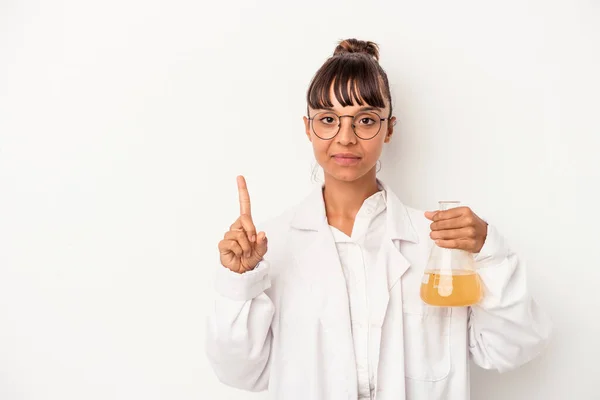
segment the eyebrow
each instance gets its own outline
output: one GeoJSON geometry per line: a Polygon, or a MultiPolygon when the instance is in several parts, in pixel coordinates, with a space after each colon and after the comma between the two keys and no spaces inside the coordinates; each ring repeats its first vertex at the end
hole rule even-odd
{"type": "MultiPolygon", "coordinates": [[[[372,111],[374,110],[378,111],[382,111],[384,109],[380,108],[371,106],[364,106],[366,107],[362,107],[358,110],[359,112],[364,111],[372,111]]],[[[324,107],[322,108],[318,108],[314,110],[319,110],[336,111],[331,107],[324,107]]]]}

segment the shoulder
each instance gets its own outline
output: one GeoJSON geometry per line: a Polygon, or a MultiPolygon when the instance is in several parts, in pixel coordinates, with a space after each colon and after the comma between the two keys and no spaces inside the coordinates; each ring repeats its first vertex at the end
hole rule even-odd
{"type": "Polygon", "coordinates": [[[409,222],[412,226],[412,230],[416,236],[416,242],[419,246],[423,246],[427,247],[431,245],[430,228],[431,221],[424,216],[425,212],[426,211],[407,206],[404,206],[406,211],[406,215],[408,218],[409,222]]]}
{"type": "Polygon", "coordinates": [[[299,205],[297,204],[287,208],[284,212],[260,222],[256,224],[257,231],[264,231],[268,240],[268,250],[265,259],[271,264],[271,272],[273,280],[279,274],[279,266],[288,265],[291,261],[291,255],[290,251],[292,247],[290,241],[292,237],[293,226],[293,222],[297,217],[299,205]]]}
{"type": "Polygon", "coordinates": [[[268,234],[272,232],[282,233],[290,230],[292,226],[303,228],[306,223],[310,225],[322,219],[325,214],[321,190],[319,188],[315,188],[296,203],[281,213],[259,224],[261,230],[264,230],[268,234]]]}
{"type": "Polygon", "coordinates": [[[386,191],[387,195],[388,206],[391,213],[391,217],[395,224],[397,224],[397,229],[405,235],[403,236],[412,237],[417,243],[429,243],[430,227],[431,222],[425,216],[425,211],[408,205],[404,202],[390,186],[380,181],[380,183],[386,191]]]}
{"type": "Polygon", "coordinates": [[[264,231],[269,239],[270,246],[275,243],[272,239],[275,239],[276,242],[280,242],[287,237],[290,230],[293,224],[293,221],[297,220],[297,214],[306,202],[306,200],[303,200],[289,207],[282,212],[276,215],[262,221],[257,224],[257,229],[264,231]]]}
{"type": "Polygon", "coordinates": [[[293,217],[295,214],[296,207],[290,207],[283,212],[278,215],[272,217],[258,223],[257,229],[264,231],[267,235],[275,233],[283,233],[289,230],[293,217]]]}
{"type": "Polygon", "coordinates": [[[425,211],[407,206],[405,206],[408,216],[414,228],[419,236],[423,234],[429,235],[431,221],[425,217],[425,211]]]}

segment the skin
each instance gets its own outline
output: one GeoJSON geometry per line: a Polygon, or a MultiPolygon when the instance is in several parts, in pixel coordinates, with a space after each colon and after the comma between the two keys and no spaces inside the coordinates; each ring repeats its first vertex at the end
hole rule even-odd
{"type": "Polygon", "coordinates": [[[240,274],[253,269],[267,252],[267,240],[265,232],[256,233],[256,229],[251,214],[251,204],[246,182],[244,176],[238,176],[237,180],[240,209],[240,215],[225,234],[223,239],[218,244],[221,264],[232,271],[240,274]]]}
{"type": "Polygon", "coordinates": [[[480,252],[486,240],[488,224],[479,217],[468,207],[458,207],[444,211],[431,211],[425,212],[425,217],[432,221],[430,227],[431,231],[430,236],[438,246],[445,248],[460,249],[473,253],[480,252]]]}
{"type": "MultiPolygon", "coordinates": [[[[355,218],[365,199],[377,192],[376,171],[376,164],[381,155],[384,145],[390,143],[394,132],[395,117],[383,121],[378,135],[369,140],[361,140],[353,132],[351,118],[341,118],[340,132],[331,140],[319,139],[312,130],[310,121],[304,116],[305,134],[312,145],[315,158],[324,171],[325,183],[323,193],[327,218],[330,225],[351,236],[355,218]],[[351,153],[359,157],[359,161],[352,165],[340,165],[333,156],[340,153],[351,153]]],[[[250,198],[244,177],[238,175],[237,179],[240,207],[240,214],[218,245],[222,265],[234,272],[243,273],[253,269],[267,252],[267,238],[265,232],[257,232],[251,215],[250,198]]],[[[439,247],[465,250],[474,253],[480,252],[487,236],[487,223],[480,218],[468,207],[459,207],[444,211],[425,211],[425,217],[432,221],[430,236],[439,247]]],[[[359,106],[355,100],[354,105],[343,107],[331,91],[332,111],[339,115],[355,115],[369,105],[359,106]]],[[[387,100],[385,107],[373,110],[383,117],[389,115],[390,105],[387,100]]],[[[326,110],[309,108],[309,114],[312,118],[317,112],[326,110]]]]}
{"type": "MultiPolygon", "coordinates": [[[[384,121],[377,136],[369,140],[363,140],[357,137],[353,131],[351,118],[341,118],[340,122],[341,126],[337,135],[332,140],[323,140],[316,136],[307,117],[304,117],[305,134],[312,145],[315,158],[318,164],[323,168],[325,181],[324,196],[326,212],[329,223],[350,237],[356,215],[365,199],[369,197],[378,191],[376,180],[376,164],[381,155],[384,144],[390,143],[396,118],[384,121]],[[333,155],[340,153],[351,153],[360,157],[358,164],[349,166],[340,165],[334,161],[333,155]]],[[[370,106],[366,105],[360,106],[355,100],[354,105],[343,107],[336,98],[332,89],[330,95],[333,105],[333,112],[339,115],[354,115],[370,106]]],[[[385,108],[378,108],[373,111],[384,117],[389,116],[390,106],[387,100],[385,108]]],[[[312,117],[319,112],[325,110],[309,108],[309,115],[312,117]]]]}

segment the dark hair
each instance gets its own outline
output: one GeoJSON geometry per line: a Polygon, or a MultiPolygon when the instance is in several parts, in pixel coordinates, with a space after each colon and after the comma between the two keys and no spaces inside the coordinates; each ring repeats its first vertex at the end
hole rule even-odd
{"type": "Polygon", "coordinates": [[[360,105],[367,104],[374,107],[385,108],[385,98],[390,102],[390,117],[392,113],[392,102],[388,79],[386,73],[379,64],[379,49],[377,44],[373,42],[354,39],[347,39],[340,42],[335,49],[333,54],[321,67],[316,73],[312,80],[307,93],[307,103],[309,107],[316,109],[328,107],[333,107],[330,96],[332,84],[335,97],[342,106],[354,105],[354,100],[360,105]]]}

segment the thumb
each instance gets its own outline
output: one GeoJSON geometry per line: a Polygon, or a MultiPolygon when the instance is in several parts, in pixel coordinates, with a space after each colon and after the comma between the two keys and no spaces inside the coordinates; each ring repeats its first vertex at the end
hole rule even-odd
{"type": "Polygon", "coordinates": [[[262,257],[266,254],[267,250],[268,239],[267,238],[265,232],[260,232],[257,236],[256,249],[257,253],[262,257]]]}

